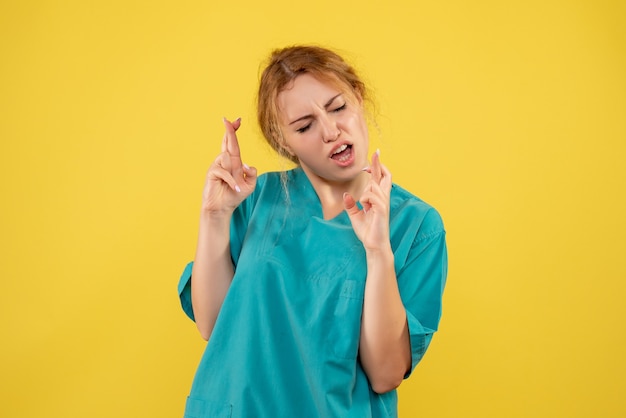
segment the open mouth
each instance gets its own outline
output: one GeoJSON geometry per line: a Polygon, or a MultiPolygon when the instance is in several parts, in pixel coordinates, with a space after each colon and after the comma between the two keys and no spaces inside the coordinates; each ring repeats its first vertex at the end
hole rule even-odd
{"type": "Polygon", "coordinates": [[[345,162],[349,160],[352,155],[352,145],[348,144],[343,144],[343,145],[339,147],[331,154],[330,158],[339,162],[345,162]]]}

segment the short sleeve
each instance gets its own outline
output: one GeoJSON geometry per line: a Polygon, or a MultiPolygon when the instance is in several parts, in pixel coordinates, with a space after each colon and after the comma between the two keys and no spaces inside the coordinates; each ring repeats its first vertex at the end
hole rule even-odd
{"type": "Polygon", "coordinates": [[[442,298],[447,275],[447,251],[445,239],[445,231],[439,214],[431,208],[425,216],[416,234],[408,252],[405,263],[397,273],[399,289],[406,311],[412,358],[410,371],[406,374],[405,378],[409,376],[424,355],[438,326],[442,311],[442,298]]]}
{"type": "MultiPolygon", "coordinates": [[[[257,181],[257,186],[254,192],[243,201],[234,211],[231,219],[230,230],[230,242],[231,258],[236,269],[236,267],[242,248],[249,221],[257,201],[258,197],[258,192],[265,183],[265,175],[261,175],[257,181]]],[[[178,287],[178,292],[182,308],[185,313],[191,320],[195,321],[191,297],[191,278],[193,262],[189,262],[186,266],[179,280],[178,287]]]]}
{"type": "Polygon", "coordinates": [[[193,266],[193,262],[189,262],[186,266],[180,278],[178,286],[178,292],[183,310],[188,317],[193,321],[195,321],[191,299],[191,274],[193,266]]]}

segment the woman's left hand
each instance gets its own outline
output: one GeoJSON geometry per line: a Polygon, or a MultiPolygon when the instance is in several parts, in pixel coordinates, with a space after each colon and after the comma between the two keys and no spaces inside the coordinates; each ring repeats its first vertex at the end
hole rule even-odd
{"type": "Polygon", "coordinates": [[[344,207],[351,221],[354,231],[363,244],[366,250],[388,250],[390,245],[389,228],[389,215],[390,193],[392,185],[391,172],[380,162],[379,151],[372,155],[372,162],[367,171],[370,173],[371,177],[359,200],[363,209],[359,209],[354,198],[348,193],[344,194],[344,207]]]}

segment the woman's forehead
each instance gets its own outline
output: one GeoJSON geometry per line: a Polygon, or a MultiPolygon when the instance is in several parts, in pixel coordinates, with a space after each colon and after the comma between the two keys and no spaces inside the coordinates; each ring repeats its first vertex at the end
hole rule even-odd
{"type": "Polygon", "coordinates": [[[310,75],[304,74],[294,79],[289,87],[283,90],[278,94],[277,101],[278,109],[281,118],[287,119],[291,119],[302,116],[308,113],[315,108],[322,109],[329,105],[333,98],[340,96],[343,92],[333,85],[328,82],[321,81],[310,75]]]}
{"type": "Polygon", "coordinates": [[[280,113],[287,112],[293,107],[308,106],[315,104],[322,106],[326,105],[330,99],[338,95],[353,96],[353,92],[346,86],[337,79],[321,79],[310,73],[303,73],[295,78],[283,89],[277,94],[277,106],[280,113]]]}

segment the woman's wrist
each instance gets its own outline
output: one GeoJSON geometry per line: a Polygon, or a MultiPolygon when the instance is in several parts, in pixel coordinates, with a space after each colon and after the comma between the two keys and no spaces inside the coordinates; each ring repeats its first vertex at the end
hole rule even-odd
{"type": "Polygon", "coordinates": [[[203,228],[216,228],[229,227],[233,212],[234,211],[211,211],[203,209],[200,214],[200,226],[203,228]]]}
{"type": "Polygon", "coordinates": [[[394,261],[394,255],[390,243],[387,243],[387,245],[383,245],[376,247],[365,248],[366,258],[369,267],[370,263],[382,264],[389,264],[393,265],[394,261]]]}

